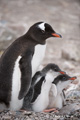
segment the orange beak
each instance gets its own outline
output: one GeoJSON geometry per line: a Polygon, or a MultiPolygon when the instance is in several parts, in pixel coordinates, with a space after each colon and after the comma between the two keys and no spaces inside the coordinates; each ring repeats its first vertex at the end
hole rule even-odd
{"type": "Polygon", "coordinates": [[[66,74],[66,73],[62,71],[58,71],[62,74],[66,74]]]}
{"type": "Polygon", "coordinates": [[[74,80],[78,78],[76,77],[71,77],[70,80],[74,80]]]}
{"type": "Polygon", "coordinates": [[[54,37],[57,37],[62,38],[62,36],[60,34],[56,33],[52,33],[53,38],[54,37]]]}

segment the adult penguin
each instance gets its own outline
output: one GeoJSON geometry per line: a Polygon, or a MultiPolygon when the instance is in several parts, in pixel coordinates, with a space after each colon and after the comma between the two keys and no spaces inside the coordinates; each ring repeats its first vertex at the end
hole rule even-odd
{"type": "Polygon", "coordinates": [[[43,58],[46,44],[46,39],[50,37],[61,37],[61,35],[57,34],[49,24],[43,22],[40,22],[36,23],[32,26],[30,28],[27,33],[15,40],[5,51],[2,56],[0,60],[0,103],[1,103],[0,105],[4,104],[6,108],[8,108],[12,110],[18,110],[22,107],[23,101],[24,96],[26,95],[29,89],[31,84],[32,76],[35,74],[36,70],[40,64],[43,58]],[[42,50],[42,49],[43,47],[43,51],[42,53],[38,52],[42,50]],[[42,46],[37,46],[37,45],[41,45],[42,46]],[[38,58],[37,56],[38,54],[38,58]]]}

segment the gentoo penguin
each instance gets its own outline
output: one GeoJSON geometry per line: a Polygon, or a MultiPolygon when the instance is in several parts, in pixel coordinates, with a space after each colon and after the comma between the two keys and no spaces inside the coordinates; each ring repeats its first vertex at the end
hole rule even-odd
{"type": "Polygon", "coordinates": [[[37,98],[36,99],[32,104],[32,110],[36,111],[34,112],[39,112],[43,111],[45,112],[49,112],[56,109],[53,108],[59,108],[59,109],[63,107],[63,102],[64,102],[62,90],[68,85],[73,81],[71,80],[75,80],[77,78],[75,77],[71,77],[65,74],[66,75],[60,75],[54,79],[51,73],[48,73],[45,77],[45,78],[42,83],[41,87],[41,91],[37,98]],[[55,81],[59,80],[58,83],[58,84],[56,84],[57,82],[55,81]],[[61,79],[61,83],[60,81],[61,79]],[[45,110],[46,109],[48,110],[45,110]]]}
{"type": "Polygon", "coordinates": [[[41,81],[45,80],[46,75],[50,73],[51,75],[52,73],[53,79],[57,77],[57,76],[61,74],[65,74],[65,72],[60,69],[58,65],[51,63],[47,65],[43,68],[43,69],[35,74],[32,80],[33,82],[31,82],[36,84],[34,88],[34,95],[32,101],[33,102],[37,97],[38,94],[39,96],[41,89],[40,83],[41,84],[43,83],[41,81]],[[34,81],[35,81],[36,82],[34,82],[34,81]]]}
{"type": "Polygon", "coordinates": [[[24,96],[26,95],[30,87],[31,83],[32,77],[35,73],[37,68],[42,60],[45,49],[46,41],[47,38],[52,37],[61,37],[61,35],[57,34],[49,24],[43,22],[40,22],[36,23],[32,26],[30,28],[27,33],[15,40],[5,51],[0,59],[0,103],[1,103],[0,105],[2,105],[2,103],[6,105],[6,107],[12,110],[18,110],[22,107],[23,101],[24,96]],[[39,45],[39,48],[38,50],[37,44],[42,46],[41,50],[40,47],[39,45]],[[39,51],[40,49],[40,52],[42,49],[43,47],[43,51],[41,54],[39,51]],[[38,53],[38,58],[37,56],[38,53]],[[37,63],[36,61],[37,59],[37,63]]]}
{"type": "Polygon", "coordinates": [[[53,81],[52,84],[55,84],[57,89],[57,95],[55,96],[54,97],[52,93],[54,92],[54,88],[51,87],[49,95],[49,104],[47,108],[48,109],[53,108],[53,107],[61,109],[63,107],[64,103],[63,89],[67,87],[72,81],[73,80],[77,79],[75,78],[77,77],[71,77],[66,74],[62,75],[57,76],[53,81]]]}
{"type": "MultiPolygon", "coordinates": [[[[37,111],[37,108],[36,108],[38,105],[39,104],[35,101],[38,101],[40,103],[37,99],[39,99],[39,97],[41,101],[42,98],[41,98],[43,94],[44,94],[44,97],[46,98],[45,95],[44,87],[45,88],[46,90],[47,86],[43,87],[46,79],[50,79],[50,84],[51,86],[53,79],[54,78],[55,78],[60,74],[64,74],[64,72],[55,64],[51,63],[49,64],[40,71],[36,72],[37,73],[33,76],[32,81],[32,83],[29,91],[27,95],[25,96],[23,105],[22,109],[24,109],[31,110],[31,109],[37,112],[38,111],[39,111],[43,110],[40,108],[39,107],[37,111]],[[47,74],[51,74],[50,75],[46,76],[47,74]],[[51,76],[49,77],[47,76],[51,76]],[[51,79],[49,78],[53,78],[51,79]]],[[[57,90],[56,92],[56,88],[54,84],[53,86],[55,91],[54,94],[56,94],[57,90]]],[[[49,85],[49,87],[46,92],[49,92],[50,87],[49,85]]],[[[45,100],[47,99],[45,99],[43,98],[45,100]]]]}
{"type": "MultiPolygon", "coordinates": [[[[49,94],[52,83],[53,79],[52,73],[51,75],[50,73],[46,75],[41,85],[41,90],[39,95],[38,93],[38,95],[34,102],[32,102],[32,110],[36,112],[41,112],[46,109],[49,104],[49,94]]],[[[54,92],[54,96],[58,95],[57,94],[57,90],[55,85],[53,85],[54,92]]],[[[38,84],[37,88],[39,86],[38,84]]],[[[42,79],[39,81],[40,82],[42,79]]]]}

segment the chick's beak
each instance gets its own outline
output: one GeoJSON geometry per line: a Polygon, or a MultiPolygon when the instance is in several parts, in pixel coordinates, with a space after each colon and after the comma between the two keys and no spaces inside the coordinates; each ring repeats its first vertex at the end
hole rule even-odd
{"type": "Polygon", "coordinates": [[[58,71],[62,74],[67,74],[63,71],[58,71]]]}
{"type": "Polygon", "coordinates": [[[62,36],[60,34],[56,33],[52,33],[53,38],[54,37],[57,37],[62,38],[62,36]]]}
{"type": "Polygon", "coordinates": [[[70,80],[74,80],[78,78],[76,77],[71,77],[70,80]]]}

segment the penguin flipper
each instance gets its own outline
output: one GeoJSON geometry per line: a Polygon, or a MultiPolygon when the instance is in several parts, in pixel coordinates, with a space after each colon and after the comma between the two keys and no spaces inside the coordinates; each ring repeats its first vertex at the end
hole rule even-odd
{"type": "Polygon", "coordinates": [[[24,98],[22,109],[28,110],[32,110],[32,106],[31,101],[33,97],[34,92],[34,88],[32,87],[31,86],[27,94],[24,98]]]}
{"type": "Polygon", "coordinates": [[[32,78],[31,86],[32,85],[34,87],[38,79],[40,79],[42,74],[41,74],[40,70],[39,72],[38,70],[32,78]]]}
{"type": "Polygon", "coordinates": [[[23,56],[22,57],[19,62],[21,73],[21,87],[18,98],[19,100],[23,98],[28,92],[31,84],[32,78],[31,77],[32,75],[31,62],[30,62],[32,58],[32,54],[31,56],[30,52],[27,53],[23,56]]]}

